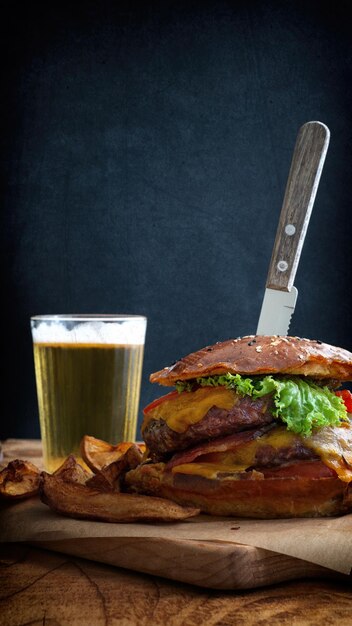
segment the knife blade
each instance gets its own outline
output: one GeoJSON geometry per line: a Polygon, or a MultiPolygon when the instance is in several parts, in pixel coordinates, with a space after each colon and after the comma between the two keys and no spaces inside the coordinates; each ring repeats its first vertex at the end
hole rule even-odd
{"type": "Polygon", "coordinates": [[[287,335],[292,315],[295,309],[298,293],[293,284],[319,183],[330,139],[330,131],[326,125],[317,121],[311,121],[303,125],[298,132],[292,159],[290,169],[268,272],[263,300],[256,335],[287,335]]]}

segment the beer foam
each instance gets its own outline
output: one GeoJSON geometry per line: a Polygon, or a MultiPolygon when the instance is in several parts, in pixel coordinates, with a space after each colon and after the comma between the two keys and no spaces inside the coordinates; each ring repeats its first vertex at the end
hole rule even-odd
{"type": "Polygon", "coordinates": [[[66,328],[63,323],[40,322],[37,326],[32,328],[33,343],[60,343],[93,344],[120,345],[140,345],[144,344],[145,332],[145,320],[132,320],[127,321],[114,321],[104,322],[100,321],[76,322],[72,329],[66,328]]]}

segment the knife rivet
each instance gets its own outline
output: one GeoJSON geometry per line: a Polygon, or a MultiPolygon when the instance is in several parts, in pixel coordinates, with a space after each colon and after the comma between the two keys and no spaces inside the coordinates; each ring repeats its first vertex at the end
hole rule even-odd
{"type": "Polygon", "coordinates": [[[295,234],[296,230],[295,226],[292,224],[287,224],[285,228],[285,233],[289,236],[291,236],[295,234]]]}
{"type": "Polygon", "coordinates": [[[283,272],[287,270],[288,268],[288,263],[286,261],[282,260],[280,261],[279,261],[277,265],[277,269],[281,272],[283,272]]]}

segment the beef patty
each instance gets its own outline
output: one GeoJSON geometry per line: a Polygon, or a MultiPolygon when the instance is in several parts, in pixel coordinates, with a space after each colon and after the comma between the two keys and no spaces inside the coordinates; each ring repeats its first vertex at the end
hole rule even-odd
{"type": "Polygon", "coordinates": [[[270,394],[254,401],[250,396],[241,397],[235,405],[229,410],[223,409],[213,406],[200,421],[189,426],[185,432],[180,433],[171,429],[163,419],[150,419],[143,432],[143,438],[150,452],[151,459],[155,462],[168,459],[174,452],[184,450],[199,443],[268,424],[274,420],[271,412],[272,404],[272,398],[270,394]]]}

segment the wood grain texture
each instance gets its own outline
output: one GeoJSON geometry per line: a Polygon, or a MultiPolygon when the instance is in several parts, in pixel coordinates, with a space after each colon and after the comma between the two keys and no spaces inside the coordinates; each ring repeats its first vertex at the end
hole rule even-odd
{"type": "Polygon", "coordinates": [[[328,146],[330,133],[327,127],[319,122],[308,122],[302,126],[298,134],[295,146],[286,188],[267,279],[266,287],[290,291],[296,274],[297,268],[318,186],[328,146]],[[286,270],[280,271],[278,267],[279,262],[286,264],[286,270]],[[294,234],[287,234],[284,229],[289,225],[294,234]]]}
{"type": "Polygon", "coordinates": [[[76,539],[41,542],[31,542],[31,545],[128,569],[206,588],[217,589],[249,589],[307,577],[329,578],[336,580],[349,581],[349,577],[305,561],[252,546],[209,541],[173,540],[129,537],[131,538],[112,538],[76,539]]]}
{"type": "MultiPolygon", "coordinates": [[[[201,588],[119,568],[93,561],[93,546],[84,545],[86,559],[23,544],[0,544],[0,626],[117,626],[163,626],[167,624],[171,626],[250,626],[271,624],[279,626],[314,626],[325,623],[331,625],[351,622],[352,598],[350,580],[335,575],[334,580],[305,579],[300,581],[280,583],[254,590],[227,591],[201,588]]],[[[110,560],[117,549],[122,559],[141,558],[141,545],[127,541],[115,548],[109,539],[96,548],[110,560]]],[[[279,577],[282,569],[289,580],[292,570],[292,560],[261,549],[263,565],[279,577]]],[[[203,566],[205,557],[200,553],[196,559],[191,546],[188,554],[175,545],[175,552],[167,557],[170,568],[177,558],[186,564],[192,561],[192,568],[200,570],[203,566]]],[[[29,459],[40,458],[40,442],[34,442],[30,447],[26,441],[11,441],[9,446],[5,445],[5,454],[8,459],[8,451],[33,452],[29,459]]],[[[145,556],[145,570],[153,568],[153,558],[150,550],[145,556]]],[[[55,550],[75,549],[64,542],[56,542],[55,550]]],[[[256,553],[254,563],[260,577],[260,564],[256,553]]],[[[82,550],[81,540],[75,540],[76,551],[82,550]]],[[[213,568],[222,571],[221,557],[213,568]]],[[[243,562],[236,560],[236,567],[243,568],[243,562]]],[[[316,575],[313,568],[307,575],[316,575]]],[[[224,547],[217,545],[219,551],[224,547]]]]}
{"type": "Polygon", "coordinates": [[[254,591],[231,592],[204,590],[110,567],[74,557],[70,557],[16,544],[0,546],[0,613],[2,626],[36,625],[43,624],[53,626],[111,626],[116,625],[167,626],[210,626],[219,625],[223,626],[285,625],[349,624],[351,620],[352,601],[351,588],[344,583],[313,580],[282,584],[254,591]]]}
{"type": "Polygon", "coordinates": [[[29,460],[40,469],[44,469],[43,463],[42,448],[41,440],[37,439],[8,439],[5,441],[0,443],[0,448],[2,455],[0,458],[0,469],[5,466],[11,461],[15,459],[29,460]]]}
{"type": "MultiPolygon", "coordinates": [[[[303,560],[261,548],[225,541],[195,540],[191,537],[181,538],[168,537],[128,536],[118,536],[119,526],[116,526],[116,535],[108,537],[77,537],[51,540],[50,533],[48,540],[42,532],[41,541],[29,542],[34,546],[69,555],[136,571],[210,589],[251,589],[306,577],[318,577],[349,582],[350,578],[336,572],[303,560]]],[[[30,457],[30,452],[38,456],[38,446],[24,440],[4,445],[6,458],[15,449],[23,459],[30,457]]],[[[17,512],[14,519],[21,525],[21,514],[17,512]]],[[[27,510],[25,521],[26,530],[30,527],[27,510]]],[[[4,522],[12,527],[13,521],[4,522]]],[[[32,501],[35,509],[36,499],[32,501]]],[[[25,537],[29,540],[30,534],[25,537]]]]}

